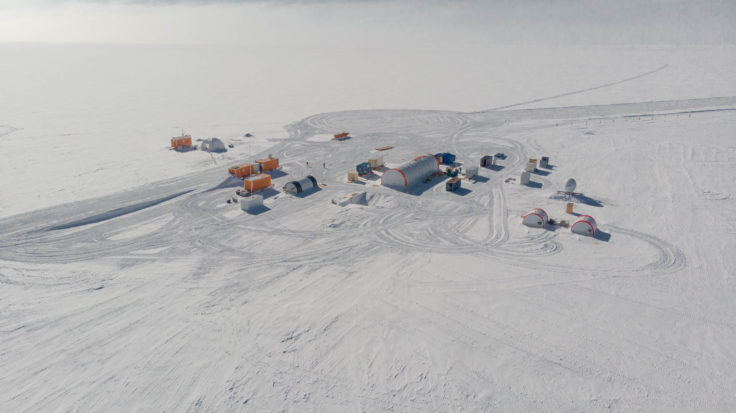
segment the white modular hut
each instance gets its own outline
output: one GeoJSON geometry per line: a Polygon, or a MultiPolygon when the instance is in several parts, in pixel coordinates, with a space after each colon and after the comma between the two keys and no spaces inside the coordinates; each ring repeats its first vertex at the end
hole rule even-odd
{"type": "Polygon", "coordinates": [[[397,189],[404,189],[415,185],[422,182],[428,177],[439,170],[440,161],[433,155],[429,154],[420,156],[395,168],[388,169],[383,175],[381,181],[382,185],[397,189]]]}
{"type": "Polygon", "coordinates": [[[255,194],[250,196],[242,198],[240,202],[242,210],[247,212],[257,210],[263,207],[263,196],[261,195],[255,194]]]}
{"type": "Polygon", "coordinates": [[[548,223],[549,219],[547,214],[544,210],[539,208],[535,208],[523,217],[522,223],[527,226],[532,227],[542,228],[548,223]]]}
{"type": "Polygon", "coordinates": [[[475,178],[478,174],[478,170],[480,169],[476,166],[471,166],[473,167],[467,167],[466,169],[465,176],[470,179],[475,178]]]}
{"type": "Polygon", "coordinates": [[[572,224],[570,229],[572,233],[575,233],[583,235],[594,236],[597,229],[597,224],[594,218],[590,216],[586,215],[580,215],[577,221],[572,224]]]}
{"type": "Polygon", "coordinates": [[[376,169],[381,168],[384,164],[383,156],[375,156],[371,158],[367,161],[370,163],[372,169],[376,169]]]}
{"type": "Polygon", "coordinates": [[[285,192],[292,194],[296,194],[305,192],[318,187],[318,184],[316,180],[313,176],[310,175],[297,181],[292,181],[287,183],[283,188],[285,192]]]}
{"type": "Polygon", "coordinates": [[[528,185],[530,182],[531,175],[530,172],[526,171],[522,171],[520,177],[520,184],[523,185],[528,185]]]}

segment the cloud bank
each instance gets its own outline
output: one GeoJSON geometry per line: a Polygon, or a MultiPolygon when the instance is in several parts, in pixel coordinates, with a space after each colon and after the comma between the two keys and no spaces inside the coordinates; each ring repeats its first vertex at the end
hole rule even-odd
{"type": "Polygon", "coordinates": [[[351,47],[394,45],[430,46],[440,44],[460,46],[466,44],[736,44],[736,1],[625,1],[615,2],[562,0],[554,2],[537,0],[485,2],[479,1],[397,1],[287,0],[272,2],[248,0],[90,0],[78,1],[56,0],[7,0],[0,4],[0,42],[144,43],[159,44],[293,44],[351,47]]]}

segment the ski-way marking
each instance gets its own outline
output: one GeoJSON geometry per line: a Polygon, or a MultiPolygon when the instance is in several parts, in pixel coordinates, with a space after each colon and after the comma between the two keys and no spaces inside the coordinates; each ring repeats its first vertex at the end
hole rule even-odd
{"type": "Polygon", "coordinates": [[[668,67],[670,65],[666,64],[653,70],[634,76],[616,81],[593,87],[578,90],[557,95],[546,97],[536,99],[490,109],[492,111],[502,110],[525,105],[559,98],[573,95],[592,91],[613,86],[634,80],[656,73],[668,67]]]}
{"type": "Polygon", "coordinates": [[[149,208],[186,194],[192,191],[191,189],[160,198],[118,208],[98,214],[93,215],[88,217],[66,223],[53,226],[48,228],[48,231],[54,231],[89,225],[112,219],[136,212],[149,208]]]}

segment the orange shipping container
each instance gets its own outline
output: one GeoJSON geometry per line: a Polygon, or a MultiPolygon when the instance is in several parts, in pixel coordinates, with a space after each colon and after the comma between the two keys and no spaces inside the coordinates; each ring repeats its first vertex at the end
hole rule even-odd
{"type": "Polygon", "coordinates": [[[334,139],[341,139],[346,137],[350,134],[347,132],[342,132],[344,133],[334,134],[334,139]]]}
{"type": "Polygon", "coordinates": [[[192,145],[192,140],[191,136],[187,135],[185,136],[179,137],[175,137],[171,139],[171,147],[173,148],[186,147],[191,147],[192,145]]]}
{"type": "Polygon", "coordinates": [[[250,176],[256,173],[256,166],[252,164],[243,164],[229,168],[229,173],[233,175],[238,178],[242,178],[250,176]]]}
{"type": "Polygon", "coordinates": [[[244,180],[244,188],[249,191],[253,192],[267,188],[271,185],[271,177],[268,175],[263,174],[251,177],[244,180]]]}
{"type": "Polygon", "coordinates": [[[268,171],[275,169],[279,167],[279,163],[278,158],[266,158],[264,159],[256,160],[255,162],[259,164],[260,164],[262,173],[263,172],[268,171]]]}

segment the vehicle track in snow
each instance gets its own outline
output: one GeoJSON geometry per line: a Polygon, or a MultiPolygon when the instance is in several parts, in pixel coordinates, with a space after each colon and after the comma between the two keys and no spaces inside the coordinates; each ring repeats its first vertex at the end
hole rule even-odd
{"type": "MultiPolygon", "coordinates": [[[[619,309],[632,309],[596,282],[607,278],[654,277],[640,283],[681,282],[675,276],[690,264],[684,251],[664,238],[631,229],[619,218],[614,225],[601,221],[600,230],[611,235],[610,243],[557,230],[523,229],[517,215],[531,200],[548,199],[536,189],[503,182],[520,171],[527,157],[543,149],[529,145],[530,131],[544,131],[550,122],[507,125],[501,120],[515,113],[472,115],[433,111],[360,111],[323,114],[289,125],[290,137],[267,151],[281,158],[285,175],[274,179],[274,186],[312,172],[326,187],[302,198],[279,194],[264,200],[270,211],[251,216],[224,202],[234,194],[221,167],[118,194],[0,220],[0,286],[34,291],[32,301],[50,303],[38,310],[23,302],[0,308],[8,316],[0,324],[0,336],[11,357],[0,357],[0,384],[9,390],[0,399],[14,410],[38,410],[50,405],[63,409],[100,410],[134,400],[156,399],[177,410],[240,410],[267,398],[286,410],[456,410],[458,406],[481,410],[498,405],[497,395],[485,391],[499,381],[494,372],[521,370],[598,387],[589,410],[606,409],[606,398],[626,394],[641,400],[667,396],[668,387],[647,379],[665,369],[667,385],[687,393],[693,371],[698,381],[711,373],[713,386],[693,386],[726,391],[732,379],[728,357],[720,370],[709,365],[724,361],[711,349],[701,358],[701,348],[677,336],[668,342],[660,330],[650,335],[646,330],[652,312],[674,315],[674,321],[703,325],[705,336],[734,325],[682,308],[675,309],[639,298],[647,311],[637,332],[622,339],[607,315],[619,309]],[[503,170],[480,170],[488,181],[464,182],[465,195],[445,193],[443,181],[415,196],[378,186],[346,184],[343,176],[378,145],[396,143],[396,149],[383,153],[391,163],[400,163],[419,152],[455,150],[460,161],[504,151],[503,170]],[[336,207],[329,200],[356,191],[368,191],[368,206],[336,207]],[[649,369],[638,375],[635,363],[607,363],[616,354],[645,355],[649,369]],[[344,142],[309,142],[313,133],[334,133],[345,128],[356,136],[344,142]],[[473,263],[450,267],[443,254],[461,255],[473,263]],[[130,205],[145,205],[123,214],[104,215],[130,205]],[[305,160],[317,165],[326,158],[329,168],[306,168],[305,160]],[[75,272],[66,263],[93,262],[75,272]],[[190,367],[206,351],[207,365],[190,367]],[[496,363],[514,363],[510,370],[495,370],[496,363]],[[484,363],[481,370],[465,362],[470,359],[484,363]],[[56,293],[67,301],[45,300],[56,293]],[[56,380],[65,372],[87,370],[56,380]],[[564,336],[584,332],[571,341],[564,336]],[[155,271],[169,265],[162,277],[155,271]],[[513,302],[516,317],[508,317],[513,302]]],[[[525,383],[514,382],[500,392],[535,411],[540,409],[525,383]]],[[[576,111],[565,108],[560,117],[576,113],[584,120],[592,108],[576,111]]],[[[630,105],[605,110],[630,113],[630,105]]],[[[568,411],[569,404],[540,407],[568,411]]],[[[627,411],[626,399],[615,406],[627,411]]]]}
{"type": "MultiPolygon", "coordinates": [[[[282,158],[287,176],[277,179],[275,185],[302,173],[312,171],[329,185],[320,194],[299,199],[277,196],[264,220],[249,216],[234,219],[224,213],[233,210],[218,206],[229,189],[213,189],[212,178],[219,182],[224,174],[214,170],[147,187],[146,194],[160,193],[165,188],[177,188],[173,195],[120,207],[114,196],[101,203],[112,207],[99,213],[100,200],[75,202],[74,215],[62,220],[63,211],[58,214],[45,210],[0,220],[5,235],[0,236],[0,258],[19,261],[46,262],[72,262],[133,254],[138,250],[168,249],[164,254],[186,254],[186,249],[171,249],[178,239],[192,239],[196,248],[228,257],[262,263],[277,262],[283,255],[283,251],[255,253],[228,245],[228,232],[237,229],[239,237],[282,237],[303,242],[291,252],[300,260],[311,261],[310,254],[330,254],[336,241],[347,250],[357,244],[351,240],[355,234],[389,248],[476,253],[507,260],[555,254],[563,249],[557,233],[549,232],[523,237],[511,235],[505,179],[515,174],[528,157],[526,146],[513,137],[519,129],[511,129],[508,135],[500,137],[499,130],[509,112],[468,115],[443,111],[378,110],[319,114],[287,126],[290,137],[267,151],[282,158]],[[344,182],[330,171],[350,169],[357,162],[350,157],[357,147],[368,154],[376,145],[388,141],[403,146],[418,144],[429,149],[449,146],[462,159],[474,159],[484,154],[504,152],[507,156],[500,171],[482,171],[491,181],[465,185],[471,192],[463,198],[444,193],[440,184],[420,196],[408,195],[380,187],[364,186],[368,193],[393,198],[393,208],[370,207],[360,214],[345,213],[345,217],[321,224],[329,227],[300,228],[280,222],[294,220],[298,212],[290,211],[290,204],[300,204],[300,209],[318,207],[337,194],[362,188],[344,182]],[[114,235],[170,213],[174,217],[152,233],[115,240],[114,235]],[[331,133],[346,130],[357,136],[345,142],[310,142],[305,139],[317,133],[331,133]],[[486,235],[479,239],[466,235],[482,217],[487,223],[486,235]],[[329,171],[318,167],[326,152],[334,152],[329,171]],[[414,211],[422,217],[407,217],[407,211],[414,211]],[[317,168],[306,168],[306,160],[311,160],[317,168]],[[53,223],[44,227],[37,224],[49,220],[53,223]]],[[[657,251],[657,259],[640,267],[611,269],[610,273],[659,273],[679,270],[687,264],[684,255],[674,247],[655,237],[612,226],[613,236],[633,237],[649,244],[657,251]]],[[[401,162],[410,147],[384,154],[396,162],[401,162]]],[[[133,190],[126,199],[140,199],[133,190]]],[[[551,184],[547,179],[537,175],[536,180],[551,184]]],[[[515,263],[537,267],[538,263],[515,263]]],[[[625,114],[628,108],[624,105],[618,108],[625,114]]],[[[562,266],[559,271],[572,270],[562,266]]]]}

